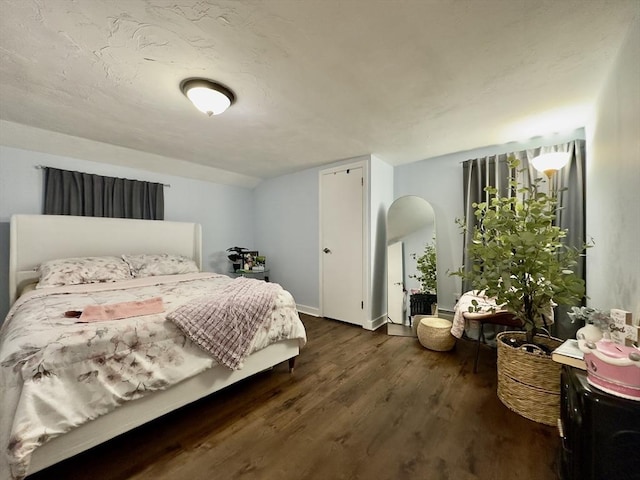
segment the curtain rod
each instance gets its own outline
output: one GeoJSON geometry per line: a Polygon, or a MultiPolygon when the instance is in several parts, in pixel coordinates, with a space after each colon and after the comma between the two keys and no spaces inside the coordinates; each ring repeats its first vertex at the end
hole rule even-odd
{"type": "MultiPolygon", "coordinates": [[[[42,165],[35,165],[34,169],[36,169],[55,168],[57,167],[50,167],[42,165]]],[[[171,184],[166,184],[162,183],[163,187],[171,188],[171,184]]],[[[148,182],[151,183],[159,183],[157,182],[148,182]]]]}

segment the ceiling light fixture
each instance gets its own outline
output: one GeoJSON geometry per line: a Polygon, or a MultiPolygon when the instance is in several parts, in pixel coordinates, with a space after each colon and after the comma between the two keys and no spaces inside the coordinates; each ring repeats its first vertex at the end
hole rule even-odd
{"type": "Polygon", "coordinates": [[[180,85],[181,90],[184,94],[194,105],[199,110],[209,116],[223,113],[235,100],[235,95],[230,89],[216,82],[205,79],[194,78],[182,81],[180,85]]]}
{"type": "Polygon", "coordinates": [[[552,177],[554,173],[564,167],[569,161],[570,156],[569,152],[553,152],[551,153],[542,154],[532,159],[531,162],[535,169],[545,173],[549,179],[552,177]]]}

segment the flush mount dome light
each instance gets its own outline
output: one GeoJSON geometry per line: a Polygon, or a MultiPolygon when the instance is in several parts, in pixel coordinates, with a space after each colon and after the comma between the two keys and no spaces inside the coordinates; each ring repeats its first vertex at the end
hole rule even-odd
{"type": "Polygon", "coordinates": [[[222,113],[235,101],[235,95],[230,89],[218,83],[204,79],[187,79],[182,82],[180,86],[182,91],[198,110],[210,116],[222,113]]]}

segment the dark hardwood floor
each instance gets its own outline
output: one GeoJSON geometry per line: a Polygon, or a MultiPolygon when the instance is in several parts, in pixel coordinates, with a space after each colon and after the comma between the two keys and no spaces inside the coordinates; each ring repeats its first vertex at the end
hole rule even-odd
{"type": "Polygon", "coordinates": [[[496,396],[496,352],[483,347],[477,375],[472,372],[475,345],[460,340],[453,351],[441,353],[423,349],[415,338],[385,335],[384,331],[373,332],[331,320],[301,315],[310,339],[297,361],[294,375],[289,375],[286,363],[165,416],[98,447],[27,478],[31,480],[56,479],[281,479],[365,479],[532,480],[554,479],[559,440],[555,429],[526,420],[504,407],[496,396]]]}

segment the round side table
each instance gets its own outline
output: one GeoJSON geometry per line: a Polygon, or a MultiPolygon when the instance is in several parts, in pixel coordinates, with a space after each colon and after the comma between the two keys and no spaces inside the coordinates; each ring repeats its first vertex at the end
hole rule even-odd
{"type": "Polygon", "coordinates": [[[421,319],[417,329],[418,338],[422,346],[431,350],[438,351],[449,351],[454,347],[456,339],[451,333],[452,322],[443,318],[435,317],[427,317],[421,319]]]}

